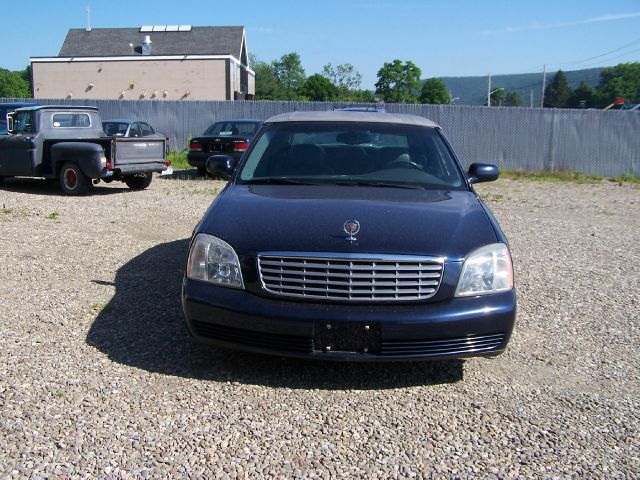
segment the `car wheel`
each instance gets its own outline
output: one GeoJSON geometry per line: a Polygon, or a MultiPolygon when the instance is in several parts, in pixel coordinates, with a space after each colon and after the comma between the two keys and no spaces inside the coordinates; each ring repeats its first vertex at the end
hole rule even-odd
{"type": "Polygon", "coordinates": [[[62,167],[59,174],[59,182],[62,190],[65,195],[77,196],[85,194],[91,186],[91,181],[80,169],[74,162],[66,162],[62,167]]]}
{"type": "Polygon", "coordinates": [[[125,184],[132,190],[142,190],[148,188],[152,181],[152,173],[147,173],[134,176],[126,176],[124,179],[125,184]]]}

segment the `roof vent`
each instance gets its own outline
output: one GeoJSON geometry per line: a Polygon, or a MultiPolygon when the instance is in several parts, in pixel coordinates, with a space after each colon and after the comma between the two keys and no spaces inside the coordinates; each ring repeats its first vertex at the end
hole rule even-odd
{"type": "Polygon", "coordinates": [[[152,42],[149,35],[146,35],[143,40],[142,45],[142,55],[150,55],[151,53],[151,46],[152,42]]]}

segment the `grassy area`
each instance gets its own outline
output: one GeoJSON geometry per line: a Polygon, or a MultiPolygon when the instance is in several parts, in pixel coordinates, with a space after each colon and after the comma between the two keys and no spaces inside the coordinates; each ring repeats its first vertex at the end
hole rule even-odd
{"type": "Polygon", "coordinates": [[[168,155],[168,159],[171,160],[172,165],[175,170],[181,170],[193,168],[188,164],[187,157],[187,153],[183,151],[181,152],[175,151],[171,151],[168,155]]]}
{"type": "Polygon", "coordinates": [[[604,180],[608,180],[616,182],[620,184],[640,184],[640,177],[627,174],[611,178],[598,175],[584,174],[579,172],[561,171],[553,171],[555,172],[543,171],[505,170],[501,170],[500,177],[516,180],[525,180],[551,182],[570,182],[582,184],[591,184],[600,183],[604,180]]]}

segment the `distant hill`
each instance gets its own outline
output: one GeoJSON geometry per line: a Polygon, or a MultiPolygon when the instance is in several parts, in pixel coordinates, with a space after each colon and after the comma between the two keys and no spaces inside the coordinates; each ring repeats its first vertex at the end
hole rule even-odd
{"type": "MultiPolygon", "coordinates": [[[[534,73],[499,75],[491,75],[492,90],[499,87],[505,88],[506,92],[516,91],[523,97],[523,106],[529,106],[531,91],[533,91],[533,97],[534,105],[539,105],[541,92],[543,73],[534,73]]],[[[454,103],[464,105],[486,105],[487,89],[487,76],[480,77],[440,77],[451,92],[454,98],[459,97],[454,103]]],[[[577,87],[583,79],[594,88],[599,84],[602,67],[582,70],[564,71],[571,89],[577,87]]],[[[556,71],[549,71],[547,75],[547,82],[555,75],[556,71]]]]}

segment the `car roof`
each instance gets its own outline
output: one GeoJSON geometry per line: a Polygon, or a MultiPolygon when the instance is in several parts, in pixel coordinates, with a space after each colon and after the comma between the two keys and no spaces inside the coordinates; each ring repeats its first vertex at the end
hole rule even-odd
{"type": "Polygon", "coordinates": [[[240,123],[263,123],[264,121],[265,120],[255,119],[223,119],[219,120],[215,120],[212,124],[219,123],[231,122],[240,123]]]}
{"type": "Polygon", "coordinates": [[[385,123],[415,125],[433,128],[439,128],[438,124],[426,118],[414,115],[389,113],[334,110],[336,111],[322,111],[292,112],[276,115],[266,120],[266,123],[299,122],[346,122],[385,123]]]}
{"type": "Polygon", "coordinates": [[[143,120],[121,119],[105,119],[107,120],[102,120],[102,123],[131,123],[138,122],[149,123],[143,120]]]}
{"type": "Polygon", "coordinates": [[[34,106],[29,106],[17,109],[23,111],[27,110],[31,111],[42,110],[78,110],[76,109],[99,111],[98,107],[92,106],[84,106],[62,105],[32,105],[34,106]]]}
{"type": "Polygon", "coordinates": [[[36,103],[26,102],[7,102],[3,103],[0,103],[0,108],[7,108],[5,107],[14,108],[18,108],[32,106],[36,106],[37,104],[36,103]]]}

